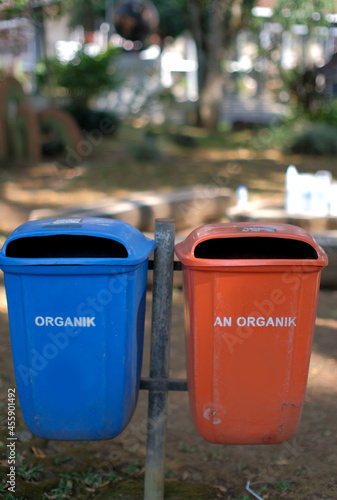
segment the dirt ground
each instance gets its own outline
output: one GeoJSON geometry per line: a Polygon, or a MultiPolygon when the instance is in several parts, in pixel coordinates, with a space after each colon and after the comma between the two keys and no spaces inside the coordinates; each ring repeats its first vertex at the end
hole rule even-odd
{"type": "MultiPolygon", "coordinates": [[[[252,481],[251,488],[265,499],[314,500],[337,499],[337,290],[321,290],[320,294],[313,350],[304,408],[300,424],[294,436],[287,444],[263,446],[226,446],[207,443],[198,434],[194,427],[189,408],[187,393],[170,393],[166,442],[166,499],[205,499],[248,500],[254,497],[245,490],[247,480],[252,481]]],[[[17,478],[17,492],[12,498],[5,486],[8,469],[6,444],[8,435],[7,422],[7,389],[15,387],[4,286],[1,278],[0,287],[0,474],[4,482],[0,488],[0,497],[34,500],[53,498],[142,499],[146,442],[147,392],[141,391],[134,416],[125,431],[114,440],[99,442],[60,442],[41,439],[33,436],[27,430],[17,407],[17,434],[16,459],[21,473],[17,478]]],[[[171,377],[185,378],[184,338],[182,292],[175,287],[173,299],[171,350],[171,377]]],[[[0,225],[4,233],[25,220],[30,200],[24,209],[5,201],[1,200],[0,225]]],[[[143,376],[148,376],[149,342],[151,307],[151,292],[147,298],[147,310],[143,376]]],[[[15,195],[15,183],[6,188],[15,195]]]]}

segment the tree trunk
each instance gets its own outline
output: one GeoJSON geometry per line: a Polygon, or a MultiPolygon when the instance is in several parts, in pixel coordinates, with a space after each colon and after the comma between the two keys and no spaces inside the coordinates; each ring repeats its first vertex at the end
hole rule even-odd
{"type": "Polygon", "coordinates": [[[199,90],[198,113],[198,125],[206,128],[210,130],[216,130],[222,101],[222,85],[221,64],[223,49],[223,19],[222,12],[219,12],[219,2],[206,3],[199,0],[191,0],[190,5],[192,32],[196,43],[198,58],[198,80],[199,90]]]}
{"type": "Polygon", "coordinates": [[[221,64],[225,53],[226,47],[236,34],[241,22],[242,4],[244,0],[190,0],[191,26],[193,36],[196,43],[199,67],[198,72],[199,95],[198,110],[198,125],[213,131],[217,129],[218,122],[220,117],[223,98],[223,93],[224,75],[222,71],[221,64]]]}
{"type": "Polygon", "coordinates": [[[209,30],[207,38],[207,48],[206,71],[203,88],[200,94],[200,113],[202,125],[207,129],[212,131],[216,131],[220,115],[223,98],[223,77],[221,68],[221,64],[223,57],[223,21],[222,17],[216,8],[213,8],[209,14],[209,30]]]}
{"type": "MultiPolygon", "coordinates": [[[[206,48],[205,37],[204,35],[207,27],[206,25],[206,21],[203,10],[198,0],[191,0],[189,5],[190,9],[191,19],[191,28],[193,37],[196,44],[198,64],[198,87],[199,97],[202,93],[202,90],[204,87],[206,72],[206,48]]],[[[197,104],[197,113],[196,126],[202,126],[202,122],[200,108],[200,98],[197,104]]]]}
{"type": "Polygon", "coordinates": [[[45,27],[43,6],[38,6],[32,10],[31,17],[34,24],[35,32],[36,48],[37,60],[44,62],[46,70],[46,86],[48,90],[48,95],[51,106],[54,100],[53,96],[52,87],[52,83],[50,66],[47,51],[47,47],[45,27]]]}

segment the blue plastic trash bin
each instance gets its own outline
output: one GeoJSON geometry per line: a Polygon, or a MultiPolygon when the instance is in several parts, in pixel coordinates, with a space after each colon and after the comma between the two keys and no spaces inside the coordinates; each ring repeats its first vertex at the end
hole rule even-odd
{"type": "Polygon", "coordinates": [[[131,417],[138,397],[143,345],[148,259],[156,244],[129,224],[115,220],[99,218],[64,218],[28,222],[17,228],[7,239],[0,254],[0,267],[4,271],[14,366],[19,397],[25,422],[32,433],[44,438],[66,440],[96,440],[113,438],[125,428],[131,417]]]}

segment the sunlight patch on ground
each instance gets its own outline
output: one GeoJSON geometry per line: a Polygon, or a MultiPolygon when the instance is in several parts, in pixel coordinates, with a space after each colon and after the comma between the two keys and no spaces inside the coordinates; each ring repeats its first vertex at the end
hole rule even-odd
{"type": "Polygon", "coordinates": [[[285,155],[275,149],[268,149],[261,151],[255,151],[250,149],[242,148],[231,150],[233,149],[226,149],[225,147],[222,149],[198,149],[198,155],[202,155],[205,159],[218,161],[221,160],[240,160],[244,159],[255,160],[261,159],[262,160],[269,160],[274,161],[278,163],[286,164],[295,158],[293,157],[289,158],[285,155]]]}
{"type": "Polygon", "coordinates": [[[99,191],[95,191],[91,189],[81,189],[77,191],[67,192],[50,189],[36,188],[28,189],[17,185],[13,183],[8,183],[4,186],[2,195],[5,200],[15,203],[22,204],[33,204],[36,206],[56,206],[80,203],[92,201],[102,198],[105,194],[99,191]]]}
{"type": "Polygon", "coordinates": [[[319,326],[320,326],[333,329],[337,329],[337,320],[332,319],[328,318],[326,319],[317,317],[316,320],[316,325],[319,326]]]}
{"type": "Polygon", "coordinates": [[[0,313],[7,313],[7,302],[5,290],[5,288],[2,284],[2,286],[0,286],[0,313]]]}
{"type": "Polygon", "coordinates": [[[229,150],[225,149],[198,150],[198,156],[201,155],[204,159],[213,160],[228,160],[249,159],[256,159],[256,152],[248,149],[241,149],[229,150]]]}

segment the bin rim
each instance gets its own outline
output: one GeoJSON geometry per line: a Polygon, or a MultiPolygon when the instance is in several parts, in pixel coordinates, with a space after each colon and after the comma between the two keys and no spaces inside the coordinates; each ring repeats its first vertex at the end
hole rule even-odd
{"type": "Polygon", "coordinates": [[[147,237],[140,231],[130,224],[119,220],[99,217],[61,217],[63,218],[42,219],[34,221],[29,221],[17,227],[9,236],[6,240],[0,252],[0,268],[6,272],[6,267],[21,266],[29,267],[34,266],[86,266],[91,265],[95,266],[99,265],[114,266],[132,266],[137,265],[145,261],[154,250],[156,246],[155,241],[147,237]],[[58,236],[56,235],[88,236],[112,240],[122,244],[126,249],[128,255],[124,257],[41,257],[37,258],[27,257],[12,257],[6,255],[7,246],[10,242],[21,239],[34,237],[38,238],[46,236],[58,236]]]}
{"type": "Polygon", "coordinates": [[[294,225],[280,223],[239,222],[235,223],[219,223],[202,225],[191,232],[186,239],[175,246],[175,253],[184,266],[193,268],[222,269],[226,267],[230,268],[249,267],[264,267],[303,266],[303,272],[310,272],[325,267],[328,263],[328,258],[323,248],[317,244],[316,240],[304,229],[294,225]],[[263,259],[254,258],[250,259],[218,259],[196,258],[194,252],[197,245],[202,242],[213,239],[240,238],[248,238],[254,237],[290,239],[306,243],[315,249],[317,253],[317,259],[290,259],[277,258],[263,259]]]}

